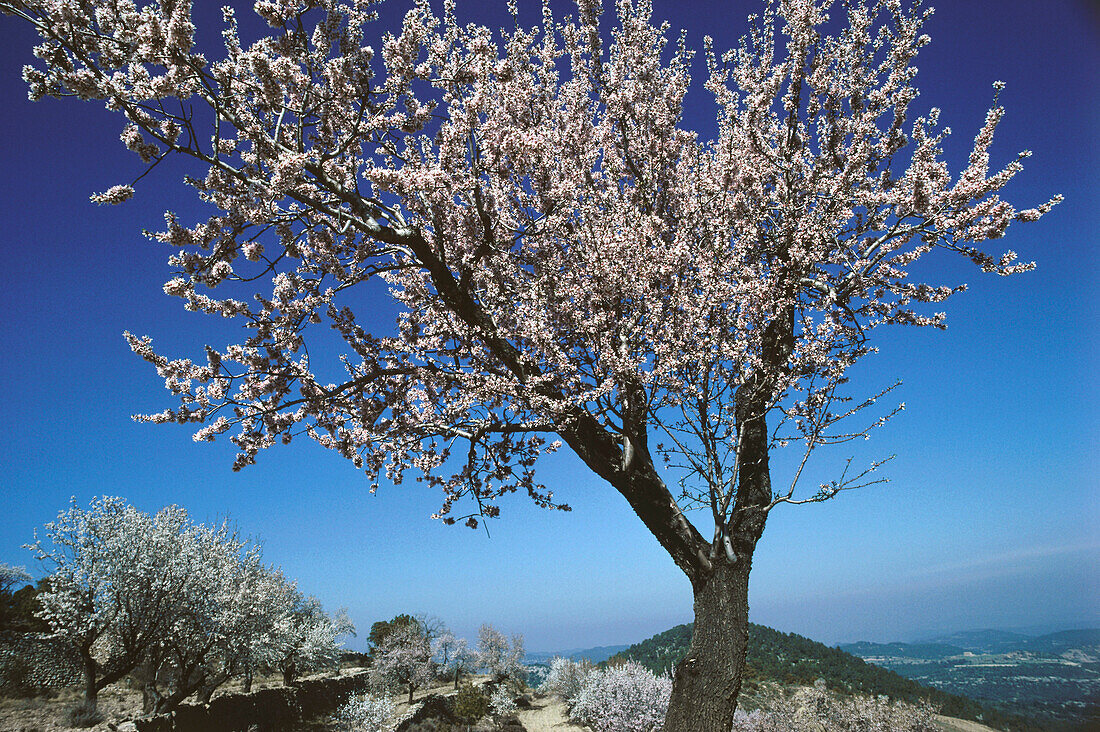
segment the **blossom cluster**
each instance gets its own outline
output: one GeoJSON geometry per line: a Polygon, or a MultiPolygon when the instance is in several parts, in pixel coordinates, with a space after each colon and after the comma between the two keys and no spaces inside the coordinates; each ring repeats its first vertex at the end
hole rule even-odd
{"type": "Polygon", "coordinates": [[[657,676],[636,662],[629,661],[622,664],[592,671],[586,675],[579,693],[571,700],[570,718],[589,727],[595,732],[659,732],[663,727],[672,689],[672,679],[666,676],[657,676]]]}
{"type": "MultiPolygon", "coordinates": [[[[575,18],[501,32],[458,22],[450,4],[440,18],[424,0],[409,10],[399,31],[367,44],[372,3],[323,0],[255,4],[272,33],[245,47],[233,11],[225,10],[224,56],[215,62],[194,51],[190,2],[138,4],[120,0],[6,0],[0,8],[33,24],[44,39],[25,75],[32,96],[96,98],[124,117],[123,144],[149,164],[180,153],[198,165],[188,182],[217,213],[189,227],[168,212],[166,228],[149,236],[174,248],[168,293],[192,310],[240,321],[249,337],[197,360],[165,358],[144,338],[127,336],[133,350],[154,365],[180,404],[145,419],[196,424],[199,441],[230,433],[244,468],[265,448],[305,435],[365,469],[373,488],[411,473],[444,495],[437,518],[472,525],[499,512],[497,499],[518,490],[545,507],[566,508],[535,476],[537,460],[566,443],[603,476],[613,470],[587,450],[593,430],[619,448],[619,463],[632,467],[652,462],[648,438],[682,475],[687,499],[711,504],[719,524],[729,522],[741,444],[736,395],[751,391],[755,408],[790,427],[771,446],[802,442],[807,450],[867,433],[869,426],[838,427],[857,410],[835,410],[852,364],[873,351],[868,338],[882,324],[943,327],[943,314],[928,311],[964,286],[931,286],[909,273],[934,248],[957,252],[985,271],[1008,275],[1033,266],[981,247],[1016,222],[1037,221],[1061,199],[1018,211],[999,193],[1021,169],[1026,152],[997,171],[989,153],[1004,109],[995,102],[973,143],[967,166],[953,177],[944,159],[939,109],[913,118],[915,57],[929,39],[921,30],[929,12],[894,2],[848,2],[839,28],[829,26],[831,2],[768,2],[741,45],[720,56],[707,38],[705,88],[713,95],[717,134],[706,142],[683,121],[692,52],[667,44],[667,27],[653,25],[649,0],[618,4],[609,44],[597,2],[583,1],[575,18]],[[374,296],[393,297],[400,309],[395,332],[360,307],[374,296]],[[307,346],[335,336],[342,358],[331,365],[310,361],[307,346]],[[471,513],[455,516],[461,498],[470,498],[471,513]]],[[[92,198],[118,204],[134,194],[122,184],[92,198]]]]}
{"type": "Polygon", "coordinates": [[[892,700],[887,697],[845,696],[829,693],[820,681],[815,687],[798,689],[789,694],[781,693],[768,700],[765,707],[749,713],[739,711],[734,719],[733,732],[846,732],[850,730],[865,732],[935,732],[941,728],[936,719],[936,709],[928,703],[913,704],[892,700]]]}
{"type": "Polygon", "coordinates": [[[361,697],[351,699],[340,708],[334,716],[334,720],[339,729],[349,732],[391,732],[396,727],[394,720],[396,707],[391,699],[384,695],[368,694],[361,697]]]}

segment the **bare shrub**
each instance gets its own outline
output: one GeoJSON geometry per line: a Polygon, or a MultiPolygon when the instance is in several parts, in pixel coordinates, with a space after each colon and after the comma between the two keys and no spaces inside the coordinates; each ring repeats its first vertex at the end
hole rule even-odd
{"type": "Polygon", "coordinates": [[[67,723],[72,727],[83,728],[92,727],[104,720],[104,716],[98,709],[95,703],[91,703],[86,701],[78,704],[70,709],[66,716],[67,723]]]}

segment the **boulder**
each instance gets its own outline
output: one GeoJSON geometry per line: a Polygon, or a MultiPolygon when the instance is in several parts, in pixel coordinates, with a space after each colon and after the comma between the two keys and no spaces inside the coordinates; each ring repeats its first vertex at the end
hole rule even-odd
{"type": "Polygon", "coordinates": [[[454,714],[454,698],[437,694],[430,694],[421,701],[419,708],[397,726],[395,732],[411,732],[426,722],[433,721],[442,721],[450,725],[459,723],[454,714]]]}
{"type": "Polygon", "coordinates": [[[523,724],[519,721],[518,717],[512,715],[502,719],[499,724],[498,728],[499,732],[527,732],[523,724]]]}

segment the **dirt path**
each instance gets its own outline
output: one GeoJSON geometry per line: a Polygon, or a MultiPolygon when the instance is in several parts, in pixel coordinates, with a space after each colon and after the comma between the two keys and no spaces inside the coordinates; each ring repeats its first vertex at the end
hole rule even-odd
{"type": "Polygon", "coordinates": [[[545,697],[533,700],[531,709],[518,710],[517,716],[528,732],[563,732],[574,731],[587,732],[587,728],[572,724],[568,720],[563,702],[557,697],[545,697]]]}
{"type": "Polygon", "coordinates": [[[997,732],[992,728],[981,724],[977,722],[937,715],[935,720],[948,732],[997,732]]]}

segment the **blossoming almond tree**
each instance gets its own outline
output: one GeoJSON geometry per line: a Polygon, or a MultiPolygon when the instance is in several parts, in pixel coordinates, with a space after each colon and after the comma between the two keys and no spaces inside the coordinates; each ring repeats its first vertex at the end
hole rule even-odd
{"type": "Polygon", "coordinates": [[[355,632],[345,609],[340,609],[331,615],[326,612],[317,598],[303,595],[292,585],[293,603],[261,640],[259,645],[264,655],[264,666],[279,670],[283,676],[284,684],[288,685],[301,675],[324,668],[338,668],[342,644],[338,638],[355,632]]]}
{"type": "Polygon", "coordinates": [[[17,567],[0,562],[0,628],[7,630],[14,610],[13,599],[17,586],[29,584],[32,579],[30,574],[22,567],[17,567]]]}
{"type": "Polygon", "coordinates": [[[206,696],[227,680],[232,669],[219,652],[228,645],[227,634],[236,631],[240,615],[251,610],[238,594],[241,585],[245,582],[249,565],[258,567],[260,552],[259,546],[247,548],[226,521],[219,526],[187,525],[174,537],[172,550],[177,559],[186,557],[185,582],[178,586],[163,632],[147,649],[139,674],[145,711],[160,713],[172,710],[197,691],[206,696]]]}
{"type": "MultiPolygon", "coordinates": [[[[450,0],[439,18],[424,0],[410,8],[399,33],[367,45],[372,0],[262,0],[254,5],[273,32],[248,46],[241,41],[233,10],[225,10],[224,51],[215,62],[197,51],[187,0],[1,0],[0,7],[34,25],[43,39],[25,75],[33,100],[48,95],[101,100],[125,119],[122,142],[150,165],[172,154],[194,162],[190,185],[217,213],[191,226],[169,211],[156,239],[171,246],[176,274],[164,287],[187,307],[246,325],[239,343],[206,348],[205,358],[171,360],[144,338],[127,335],[134,351],[154,365],[180,404],[146,420],[199,424],[196,440],[230,433],[243,468],[268,446],[306,436],[363,468],[374,488],[381,477],[398,484],[410,472],[443,492],[438,517],[447,522],[496,516],[501,496],[520,490],[545,507],[564,508],[535,477],[538,458],[565,445],[623,497],[691,582],[696,613],[692,648],[676,671],[665,730],[728,731],[735,710],[747,637],[747,587],[754,549],[774,506],[819,501],[875,479],[858,468],[809,492],[795,492],[800,479],[773,485],[770,456],[779,446],[795,445],[804,459],[818,447],[864,435],[884,415],[850,426],[877,398],[844,391],[849,368],[871,350],[874,329],[889,324],[942,327],[944,316],[926,311],[963,287],[924,284],[908,270],[933,249],[960,254],[986,272],[1008,275],[1031,268],[981,247],[1017,221],[1036,221],[1059,200],[1018,211],[998,193],[1021,168],[1021,157],[991,170],[989,149],[1004,110],[994,101],[964,169],[952,176],[942,159],[938,109],[912,119],[915,67],[927,12],[895,0],[768,0],[739,47],[720,55],[706,42],[706,88],[715,100],[717,136],[704,141],[682,123],[692,55],[684,42],[669,50],[664,27],[653,27],[649,0],[619,0],[609,36],[598,0],[578,0],[576,16],[557,22],[547,7],[540,28],[501,31],[458,23],[450,0]],[[372,320],[371,297],[391,296],[401,309],[396,327],[372,320]],[[337,338],[339,362],[311,360],[309,347],[337,338]],[[713,524],[701,532],[683,513],[701,506],[713,524]],[[456,517],[462,497],[472,498],[473,513],[456,517]]],[[[135,194],[131,183],[92,196],[99,203],[120,203],[135,194]]]]}
{"type": "Polygon", "coordinates": [[[460,676],[474,667],[477,659],[475,651],[469,648],[466,639],[456,637],[450,630],[445,630],[432,640],[433,661],[441,673],[453,674],[453,689],[458,690],[460,676]]]}
{"type": "Polygon", "coordinates": [[[497,682],[509,682],[521,688],[526,681],[527,670],[523,663],[525,655],[523,634],[513,634],[510,643],[506,636],[489,624],[484,624],[479,629],[476,657],[478,666],[490,675],[497,682]]]}
{"type": "Polygon", "coordinates": [[[202,559],[192,538],[187,512],[171,505],[151,517],[117,498],[95,498],[87,511],[74,504],[45,527],[46,541],[39,539],[30,547],[38,559],[54,567],[46,590],[39,594],[40,616],[78,652],[83,666],[86,703],[95,706],[99,691],[123,677],[141,663],[153,647],[168,637],[181,614],[181,601],[187,596],[202,559]]]}
{"type": "Polygon", "coordinates": [[[372,652],[373,661],[369,669],[369,677],[372,687],[379,691],[408,690],[408,703],[412,704],[414,692],[432,681],[434,674],[430,641],[416,623],[404,625],[395,626],[372,652]]]}
{"type": "Polygon", "coordinates": [[[180,544],[194,547],[195,560],[189,571],[189,580],[178,597],[173,621],[165,634],[150,650],[145,660],[143,691],[147,712],[166,713],[194,694],[205,704],[216,689],[234,675],[244,675],[249,688],[252,672],[275,647],[282,647],[287,638],[276,639],[272,630],[286,625],[302,596],[295,585],[285,579],[281,571],[263,566],[261,546],[242,540],[227,522],[215,527],[196,525],[178,539],[180,544]],[[162,680],[169,681],[166,691],[159,688],[162,680]]]}

